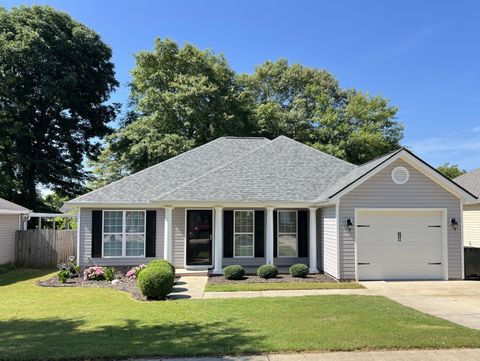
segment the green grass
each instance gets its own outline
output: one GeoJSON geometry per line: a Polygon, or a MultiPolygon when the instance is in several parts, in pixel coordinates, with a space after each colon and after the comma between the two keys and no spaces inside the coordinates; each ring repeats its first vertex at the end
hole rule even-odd
{"type": "Polygon", "coordinates": [[[361,289],[365,287],[360,284],[353,282],[330,283],[312,282],[288,282],[282,283],[278,282],[276,283],[247,283],[213,284],[207,284],[205,288],[205,292],[227,292],[250,291],[284,290],[300,290],[323,289],[361,289]]]}
{"type": "Polygon", "coordinates": [[[81,359],[208,355],[325,350],[440,348],[463,347],[480,347],[480,333],[416,311],[382,297],[366,296],[321,296],[277,298],[193,300],[149,302],[134,301],[128,294],[112,289],[78,288],[43,288],[34,285],[36,278],[48,276],[44,271],[17,270],[0,275],[0,359],[81,359]]]}

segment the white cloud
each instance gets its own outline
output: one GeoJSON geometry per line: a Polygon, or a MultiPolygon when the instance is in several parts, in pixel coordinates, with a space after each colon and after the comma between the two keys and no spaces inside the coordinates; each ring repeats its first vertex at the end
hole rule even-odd
{"type": "Polygon", "coordinates": [[[458,164],[462,169],[471,170],[480,167],[480,127],[476,127],[469,132],[458,132],[447,135],[414,140],[406,144],[414,152],[434,166],[437,166],[446,162],[453,164],[458,164]]]}

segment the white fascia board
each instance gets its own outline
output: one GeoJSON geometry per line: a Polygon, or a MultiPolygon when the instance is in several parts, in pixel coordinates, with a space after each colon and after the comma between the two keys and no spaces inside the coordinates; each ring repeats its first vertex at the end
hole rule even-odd
{"type": "Polygon", "coordinates": [[[440,186],[460,199],[466,204],[477,203],[479,200],[461,188],[452,181],[450,181],[432,169],[421,161],[404,150],[403,150],[398,153],[387,160],[362,177],[358,179],[341,191],[332,197],[331,200],[335,201],[339,199],[344,195],[348,193],[378,173],[383,169],[400,158],[436,183],[440,186]]]}
{"type": "Polygon", "coordinates": [[[28,214],[31,212],[28,210],[16,210],[0,209],[0,214],[18,215],[24,214],[28,214]]]}
{"type": "Polygon", "coordinates": [[[315,206],[314,202],[283,202],[273,201],[251,202],[240,202],[218,201],[212,201],[208,202],[202,201],[173,201],[158,200],[145,203],[112,203],[90,202],[75,202],[65,204],[68,207],[97,208],[123,208],[142,209],[149,208],[151,209],[169,207],[190,207],[194,208],[205,207],[209,208],[216,207],[232,208],[234,207],[243,208],[247,207],[262,208],[270,207],[281,208],[306,208],[315,206]]]}

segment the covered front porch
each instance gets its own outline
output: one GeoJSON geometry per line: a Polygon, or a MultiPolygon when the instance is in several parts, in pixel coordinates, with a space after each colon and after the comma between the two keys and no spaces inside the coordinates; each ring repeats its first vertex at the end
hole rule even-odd
{"type": "Polygon", "coordinates": [[[209,269],[215,274],[221,274],[225,266],[236,264],[242,265],[248,273],[255,272],[256,268],[264,264],[276,265],[282,271],[286,271],[290,265],[297,263],[307,264],[311,273],[319,273],[318,261],[319,233],[317,227],[317,207],[281,206],[239,206],[225,205],[186,207],[173,206],[164,206],[164,237],[163,258],[178,264],[183,264],[186,270],[204,270],[209,269]],[[182,238],[183,250],[179,250],[179,234],[182,238]],[[179,263],[179,252],[184,261],[179,263]]]}

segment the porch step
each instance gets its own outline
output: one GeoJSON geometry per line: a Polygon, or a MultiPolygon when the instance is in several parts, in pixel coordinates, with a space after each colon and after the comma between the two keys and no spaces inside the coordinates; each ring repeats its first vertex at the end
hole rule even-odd
{"type": "Polygon", "coordinates": [[[187,270],[189,269],[176,269],[175,275],[176,277],[195,276],[208,276],[209,274],[209,270],[207,269],[187,270]]]}

